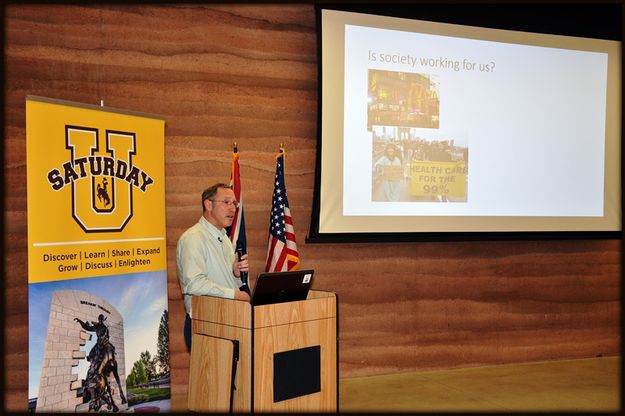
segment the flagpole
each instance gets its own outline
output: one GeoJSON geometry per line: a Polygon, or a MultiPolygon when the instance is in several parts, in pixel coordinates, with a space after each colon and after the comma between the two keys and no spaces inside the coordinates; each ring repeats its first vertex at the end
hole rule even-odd
{"type": "Polygon", "coordinates": [[[243,200],[240,177],[238,146],[236,140],[233,144],[232,166],[231,171],[230,185],[235,194],[235,198],[239,202],[239,206],[235,210],[235,216],[232,225],[227,228],[228,235],[233,245],[235,248],[239,240],[243,246],[244,252],[247,252],[246,243],[246,237],[244,215],[244,207],[243,200]]]}
{"type": "Polygon", "coordinates": [[[276,156],[276,171],[272,201],[272,207],[270,213],[268,245],[265,268],[265,272],[274,272],[296,270],[299,268],[300,262],[299,254],[297,248],[294,228],[288,201],[284,177],[285,153],[284,144],[281,142],[279,152],[276,156]]]}

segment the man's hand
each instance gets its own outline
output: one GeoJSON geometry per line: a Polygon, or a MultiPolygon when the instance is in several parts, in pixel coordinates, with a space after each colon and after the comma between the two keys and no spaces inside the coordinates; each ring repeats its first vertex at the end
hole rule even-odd
{"type": "Polygon", "coordinates": [[[247,293],[243,291],[238,290],[236,291],[235,292],[235,297],[233,297],[237,300],[248,301],[248,302],[250,301],[250,297],[247,293]]]}
{"type": "Polygon", "coordinates": [[[241,271],[245,272],[249,272],[249,270],[248,255],[246,254],[241,257],[240,262],[237,257],[238,256],[235,256],[235,260],[233,266],[233,272],[236,277],[240,277],[240,273],[241,271]]]}

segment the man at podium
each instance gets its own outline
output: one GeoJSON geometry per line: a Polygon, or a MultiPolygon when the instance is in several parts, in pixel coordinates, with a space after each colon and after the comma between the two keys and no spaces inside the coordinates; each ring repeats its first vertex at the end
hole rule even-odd
{"type": "Polygon", "coordinates": [[[225,228],[232,224],[238,203],[232,189],[224,183],[217,183],[202,192],[202,199],[203,214],[197,223],[184,232],[178,240],[176,253],[177,271],[186,311],[184,330],[185,342],[188,350],[191,350],[191,336],[192,296],[201,295],[208,295],[240,300],[249,301],[251,297],[245,292],[238,289],[244,284],[240,278],[240,272],[248,272],[249,268],[247,254],[238,259],[230,240],[226,234],[225,228]]]}

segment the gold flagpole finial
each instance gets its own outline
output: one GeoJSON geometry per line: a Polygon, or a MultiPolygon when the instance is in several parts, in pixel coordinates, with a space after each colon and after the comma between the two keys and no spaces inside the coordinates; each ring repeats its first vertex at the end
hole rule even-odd
{"type": "Polygon", "coordinates": [[[238,146],[236,140],[233,144],[233,147],[234,153],[238,153],[238,146]]]}

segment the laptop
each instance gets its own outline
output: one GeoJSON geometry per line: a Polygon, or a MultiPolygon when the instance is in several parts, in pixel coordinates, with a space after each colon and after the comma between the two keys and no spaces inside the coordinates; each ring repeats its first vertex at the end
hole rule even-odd
{"type": "Polygon", "coordinates": [[[293,301],[306,300],[314,272],[314,270],[298,270],[296,271],[260,273],[257,278],[251,298],[251,304],[255,306],[293,301]]]}

